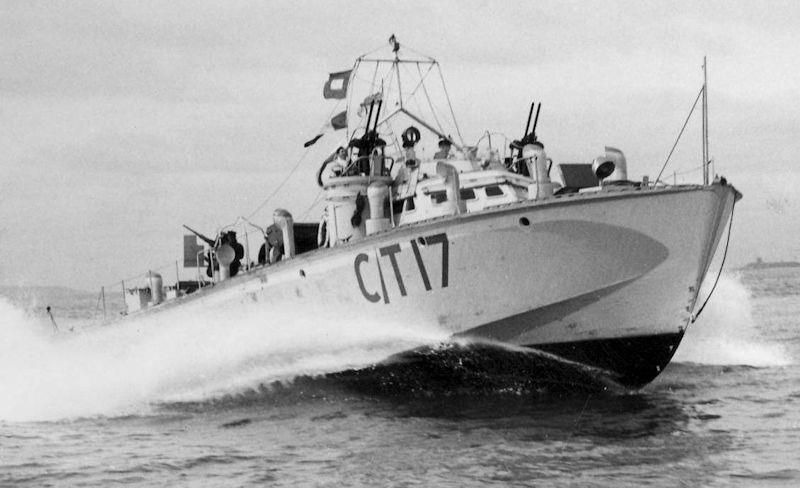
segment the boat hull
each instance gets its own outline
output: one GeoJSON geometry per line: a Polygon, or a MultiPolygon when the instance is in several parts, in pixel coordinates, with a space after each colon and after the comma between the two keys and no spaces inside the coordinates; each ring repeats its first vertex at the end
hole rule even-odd
{"type": "Polygon", "coordinates": [[[270,315],[293,316],[302,326],[317,327],[320,334],[327,334],[326,319],[348,322],[390,324],[413,323],[446,335],[534,348],[597,368],[625,387],[637,388],[652,380],[668,363],[693,315],[700,288],[739,193],[729,185],[716,185],[604,192],[508,205],[480,212],[441,218],[384,232],[331,249],[320,249],[251,272],[159,307],[166,313],[178,313],[182,310],[241,310],[263,315],[267,328],[270,315]]]}

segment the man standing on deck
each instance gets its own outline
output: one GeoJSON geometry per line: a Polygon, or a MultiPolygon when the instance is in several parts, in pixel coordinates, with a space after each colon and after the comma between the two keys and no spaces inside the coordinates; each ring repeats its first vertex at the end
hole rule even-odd
{"type": "Polygon", "coordinates": [[[451,143],[449,139],[445,138],[441,138],[438,143],[439,149],[434,155],[434,159],[437,160],[447,159],[450,153],[451,143]]]}

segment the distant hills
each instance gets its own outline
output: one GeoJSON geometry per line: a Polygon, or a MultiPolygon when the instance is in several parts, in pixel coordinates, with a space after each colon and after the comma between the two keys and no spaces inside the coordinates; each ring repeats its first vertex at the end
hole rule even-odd
{"type": "Polygon", "coordinates": [[[761,269],[782,268],[795,268],[800,267],[800,262],[792,261],[784,261],[768,262],[763,260],[762,258],[758,257],[755,261],[747,264],[738,269],[747,270],[757,270],[761,269]]]}
{"type": "MultiPolygon", "coordinates": [[[[59,286],[0,286],[0,295],[10,300],[12,304],[25,310],[44,314],[45,307],[49,306],[53,307],[54,312],[60,315],[65,314],[69,316],[83,316],[96,310],[102,310],[101,298],[98,292],[91,292],[59,286]]],[[[120,309],[122,305],[122,297],[120,293],[106,295],[106,306],[110,309],[120,309]]]]}
{"type": "Polygon", "coordinates": [[[52,301],[55,302],[68,302],[84,300],[92,297],[96,298],[97,294],[85,291],[59,286],[0,286],[0,296],[4,296],[16,302],[21,301],[35,301],[43,303],[52,301]]]}

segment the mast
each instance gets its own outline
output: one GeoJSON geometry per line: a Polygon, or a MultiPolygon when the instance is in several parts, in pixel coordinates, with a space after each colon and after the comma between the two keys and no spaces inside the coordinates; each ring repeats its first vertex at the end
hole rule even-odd
{"type": "Polygon", "coordinates": [[[393,67],[396,71],[400,109],[403,110],[403,101],[401,79],[399,59],[399,55],[400,43],[396,39],[393,33],[389,40],[389,41],[392,46],[392,50],[394,54],[394,58],[393,67]]]}
{"type": "MultiPolygon", "coordinates": [[[[382,79],[381,90],[381,98],[386,95],[385,91],[393,92],[392,87],[397,89],[397,98],[396,103],[392,103],[394,110],[382,117],[377,116],[375,120],[375,130],[398,114],[404,114],[439,137],[448,139],[458,149],[463,151],[465,146],[440,67],[434,58],[415,52],[413,58],[401,58],[399,53],[401,45],[394,34],[389,39],[390,55],[376,53],[380,48],[358,57],[355,62],[351,73],[347,91],[348,124],[346,130],[346,137],[349,142],[355,135],[356,130],[350,123],[351,105],[356,105],[360,102],[354,99],[354,86],[352,82],[356,80],[356,72],[367,64],[375,64],[375,69],[370,87],[369,96],[373,93],[375,81],[382,65],[390,67],[387,73],[380,75],[388,78],[390,86],[384,87],[382,79]],[[416,85],[411,93],[412,97],[421,86],[425,96],[430,110],[438,128],[427,122],[423,118],[410,110],[410,100],[406,100],[403,90],[403,84],[401,70],[401,63],[412,63],[419,69],[419,65],[430,65],[429,72],[436,67],[450,114],[451,123],[457,134],[459,143],[454,140],[441,125],[436,115],[436,111],[430,100],[424,81],[426,76],[421,73],[418,81],[411,80],[411,86],[416,85]]],[[[405,81],[408,89],[409,79],[407,75],[405,81]]]]}
{"type": "Polygon", "coordinates": [[[708,116],[707,93],[708,86],[707,81],[707,65],[706,58],[704,55],[703,66],[703,72],[704,78],[702,102],[702,140],[703,176],[703,185],[709,185],[709,152],[708,129],[708,116]]]}

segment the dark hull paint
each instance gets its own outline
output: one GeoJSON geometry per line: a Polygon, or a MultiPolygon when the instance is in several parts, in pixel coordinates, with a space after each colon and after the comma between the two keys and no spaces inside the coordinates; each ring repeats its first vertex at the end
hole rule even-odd
{"type": "Polygon", "coordinates": [[[382,362],[363,369],[344,371],[325,375],[351,389],[390,396],[418,395],[425,396],[469,394],[524,393],[566,394],[611,391],[622,392],[643,387],[657,376],[671,359],[683,334],[677,333],[649,336],[537,345],[511,349],[498,344],[480,342],[467,344],[452,343],[422,347],[395,355],[382,362]]]}
{"type": "Polygon", "coordinates": [[[571,394],[585,392],[625,391],[629,388],[615,382],[608,373],[532,349],[520,348],[510,349],[497,344],[478,343],[468,344],[449,343],[436,346],[426,346],[395,355],[380,363],[361,369],[328,374],[326,378],[333,379],[354,390],[389,396],[421,396],[426,397],[481,394],[571,394]]]}
{"type": "Polygon", "coordinates": [[[559,356],[566,359],[608,371],[615,382],[632,389],[641,388],[658,376],[671,359],[684,334],[680,333],[633,337],[532,345],[525,346],[559,356]]]}

